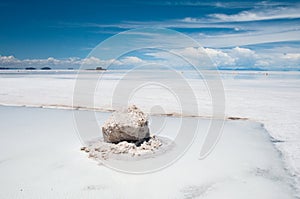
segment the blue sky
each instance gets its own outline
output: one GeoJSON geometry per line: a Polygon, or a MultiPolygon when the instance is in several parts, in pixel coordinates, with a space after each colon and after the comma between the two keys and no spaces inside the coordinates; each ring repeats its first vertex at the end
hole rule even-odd
{"type": "MultiPolygon", "coordinates": [[[[135,0],[119,1],[115,0],[107,1],[38,1],[11,1],[0,1],[0,19],[1,23],[0,40],[0,67],[16,67],[34,65],[40,66],[49,65],[62,68],[80,64],[94,47],[102,41],[120,32],[131,29],[148,27],[169,28],[186,34],[193,38],[206,48],[208,53],[220,68],[260,68],[265,69],[300,70],[300,2],[294,1],[189,1],[185,0],[175,1],[155,1],[135,0]]],[[[155,54],[152,58],[165,58],[155,54]]]]}

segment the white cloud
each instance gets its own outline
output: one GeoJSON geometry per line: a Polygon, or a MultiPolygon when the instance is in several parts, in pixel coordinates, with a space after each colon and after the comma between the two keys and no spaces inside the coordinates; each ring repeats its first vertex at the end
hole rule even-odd
{"type": "Polygon", "coordinates": [[[20,60],[17,59],[13,56],[1,56],[0,54],[0,66],[5,66],[3,67],[7,66],[16,65],[20,64],[20,60]]]}
{"type": "Polygon", "coordinates": [[[290,30],[284,28],[286,27],[282,26],[281,25],[279,29],[277,24],[277,30],[273,30],[273,27],[265,27],[265,30],[259,30],[253,33],[247,33],[249,32],[237,34],[229,34],[217,35],[209,36],[201,34],[199,35],[194,35],[193,37],[199,41],[203,46],[216,48],[225,47],[231,47],[249,45],[267,43],[277,42],[298,41],[300,40],[300,30],[290,30]]]}
{"type": "Polygon", "coordinates": [[[235,60],[235,66],[255,66],[257,59],[259,59],[258,55],[255,52],[255,51],[245,48],[235,47],[228,52],[231,57],[235,60]]]}
{"type": "Polygon", "coordinates": [[[226,66],[234,66],[235,64],[235,60],[234,58],[230,56],[226,53],[220,50],[209,48],[205,48],[205,51],[212,60],[217,66],[225,65],[226,66]]]}
{"type": "Polygon", "coordinates": [[[119,62],[114,60],[115,59],[104,60],[94,57],[87,57],[89,58],[85,58],[78,61],[78,65],[81,65],[82,68],[91,68],[102,67],[104,68],[113,63],[115,64],[119,64],[119,62]]]}
{"type": "Polygon", "coordinates": [[[123,58],[119,61],[123,64],[127,64],[132,65],[143,64],[146,62],[141,59],[137,57],[133,56],[128,56],[123,58]]]}
{"type": "MultiPolygon", "coordinates": [[[[284,59],[300,61],[300,53],[286,53],[288,54],[284,54],[283,57],[284,59]]],[[[300,65],[300,62],[299,63],[300,65]]]]}
{"type": "MultiPolygon", "coordinates": [[[[223,47],[231,47],[264,43],[274,42],[295,41],[300,40],[300,25],[298,21],[292,21],[286,20],[274,23],[272,22],[266,22],[262,21],[250,24],[246,21],[242,21],[242,19],[237,23],[233,21],[231,22],[222,21],[221,19],[213,18],[197,18],[187,17],[182,19],[162,21],[138,22],[139,21],[124,22],[120,24],[110,24],[110,27],[116,27],[129,29],[134,28],[154,27],[155,28],[171,28],[198,29],[197,31],[187,32],[187,34],[196,40],[202,45],[206,47],[218,48],[223,47]],[[204,29],[202,32],[201,28],[207,29],[211,27],[213,31],[206,33],[204,29]],[[229,29],[229,33],[221,32],[225,29],[229,29]]],[[[300,16],[300,12],[298,13],[286,13],[290,16],[300,16]]],[[[106,25],[101,25],[100,23],[99,27],[106,27],[106,25]]],[[[151,35],[147,35],[148,38],[152,37],[151,35]]],[[[283,15],[279,16],[283,18],[283,15]]],[[[244,18],[251,19],[246,17],[244,18]]]]}
{"type": "Polygon", "coordinates": [[[104,60],[94,57],[90,57],[82,59],[78,58],[73,58],[73,57],[65,59],[58,59],[51,57],[50,57],[46,59],[25,59],[21,60],[16,58],[13,56],[1,56],[0,54],[0,67],[9,68],[18,68],[23,69],[29,67],[33,67],[39,69],[43,67],[49,67],[55,69],[60,68],[58,69],[67,68],[79,68],[80,66],[84,69],[87,69],[99,67],[105,67],[113,63],[114,65],[129,64],[133,64],[133,63],[138,61],[139,59],[140,58],[130,57],[125,57],[122,61],[114,60],[115,59],[104,60]]]}
{"type": "Polygon", "coordinates": [[[143,59],[137,56],[125,56],[118,60],[111,59],[107,60],[103,60],[95,57],[91,57],[82,59],[78,58],[56,59],[51,57],[46,59],[26,59],[22,60],[18,59],[13,56],[0,56],[0,67],[13,68],[23,68],[30,67],[41,68],[47,66],[53,68],[78,68],[82,65],[87,69],[89,68],[104,67],[110,64],[122,68],[122,66],[128,67],[129,66],[156,65],[158,66],[179,67],[192,66],[189,64],[195,64],[199,66],[210,66],[212,61],[216,66],[223,69],[254,68],[260,68],[269,70],[288,69],[300,69],[300,54],[293,48],[287,48],[282,52],[275,48],[272,52],[272,49],[260,51],[258,52],[252,49],[241,47],[236,47],[223,49],[209,48],[205,48],[187,47],[189,48],[174,49],[169,52],[163,51],[157,51],[144,53],[148,59],[143,59]],[[191,62],[189,63],[185,60],[187,59],[191,62]]]}
{"type": "Polygon", "coordinates": [[[282,7],[263,9],[257,10],[243,11],[237,14],[228,15],[226,14],[214,14],[208,15],[211,17],[219,21],[231,22],[252,21],[266,20],[279,19],[285,19],[300,18],[299,6],[298,5],[294,7],[282,7]]]}
{"type": "MultiPolygon", "coordinates": [[[[146,28],[163,28],[180,29],[198,41],[199,41],[202,46],[214,48],[231,47],[248,45],[275,42],[296,41],[300,41],[300,25],[298,20],[288,20],[291,19],[300,19],[300,2],[278,2],[262,1],[257,3],[249,2],[235,2],[236,5],[250,4],[248,8],[246,5],[246,10],[234,14],[216,13],[197,18],[187,16],[181,19],[172,19],[156,21],[124,21],[114,24],[98,24],[94,23],[80,24],[75,24],[78,26],[87,27],[109,28],[107,29],[116,28],[121,31],[123,29],[146,28]],[[275,22],[273,21],[264,21],[267,20],[272,20],[273,19],[284,19],[275,22]],[[187,29],[198,29],[191,31],[187,29]],[[208,28],[213,28],[209,31],[207,31],[208,28]]],[[[207,4],[212,5],[212,2],[192,1],[176,1],[174,2],[167,2],[167,4],[174,5],[198,5],[207,4]]],[[[233,2],[222,2],[214,5],[220,7],[230,7],[233,2]]]]}
{"type": "Polygon", "coordinates": [[[279,2],[263,1],[259,2],[245,1],[230,1],[226,2],[226,1],[221,2],[205,1],[197,1],[193,0],[189,1],[186,0],[182,1],[150,1],[146,3],[149,4],[155,5],[170,6],[193,6],[197,7],[204,6],[214,7],[225,8],[251,8],[256,7],[275,6],[284,6],[289,5],[292,3],[286,2],[279,2]]]}
{"type": "Polygon", "coordinates": [[[46,59],[26,59],[22,60],[18,59],[13,56],[0,56],[0,67],[14,68],[18,68],[35,67],[39,68],[47,66],[48,67],[52,67],[54,68],[63,66],[66,67],[71,67],[79,65],[81,62],[82,61],[78,58],[58,59],[56,59],[52,57],[50,57],[46,59]]]}
{"type": "Polygon", "coordinates": [[[217,49],[207,48],[201,49],[203,48],[188,48],[181,50],[181,52],[184,56],[193,57],[199,61],[197,62],[193,62],[200,65],[203,61],[206,62],[206,60],[205,56],[201,56],[200,54],[206,53],[214,64],[215,64],[219,67],[226,67],[230,68],[241,67],[254,67],[258,57],[254,51],[246,48],[235,47],[235,48],[223,50],[217,49]]]}
{"type": "MultiPolygon", "coordinates": [[[[188,58],[194,64],[200,66],[207,61],[206,56],[202,55],[205,53],[209,56],[212,62],[218,67],[224,69],[245,69],[258,68],[270,70],[291,69],[300,69],[300,53],[281,53],[276,51],[258,52],[248,48],[237,47],[226,49],[200,48],[196,48],[190,47],[188,48],[172,50],[171,53],[181,54],[184,58],[188,58]]],[[[173,67],[180,66],[189,66],[186,62],[181,59],[175,58],[170,53],[164,52],[153,52],[146,55],[151,56],[163,63],[173,67]]]]}
{"type": "Polygon", "coordinates": [[[257,52],[253,50],[246,48],[236,47],[231,49],[217,50],[222,52],[217,54],[226,54],[221,57],[213,55],[216,53],[211,53],[211,50],[207,51],[212,60],[216,62],[219,67],[224,68],[233,68],[231,69],[240,68],[258,68],[270,70],[295,69],[300,69],[300,53],[284,53],[275,51],[266,53],[262,52],[257,52]]]}
{"type": "Polygon", "coordinates": [[[178,21],[180,21],[190,23],[196,23],[203,22],[203,19],[196,18],[190,17],[186,17],[181,20],[178,21]]]}

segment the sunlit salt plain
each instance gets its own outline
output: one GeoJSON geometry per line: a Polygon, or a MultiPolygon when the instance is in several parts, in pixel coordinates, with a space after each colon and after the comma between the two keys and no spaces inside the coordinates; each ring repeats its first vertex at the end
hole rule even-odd
{"type": "MultiPolygon", "coordinates": [[[[209,119],[201,119],[197,137],[191,147],[178,161],[166,168],[153,173],[143,174],[128,174],[115,171],[97,163],[93,160],[87,158],[87,154],[80,150],[81,144],[74,127],[72,110],[63,110],[16,107],[1,107],[1,137],[0,141],[1,157],[0,168],[1,198],[147,198],[258,198],[276,198],[280,199],[293,198],[294,192],[290,176],[285,172],[283,163],[280,154],[274,146],[269,136],[260,123],[249,121],[229,121],[225,123],[223,134],[215,149],[205,160],[199,160],[200,147],[209,124],[209,119]]],[[[180,118],[167,118],[164,130],[159,134],[173,137],[178,128],[180,118]]],[[[110,113],[96,113],[101,125],[110,113]]]]}
{"type": "MultiPolygon", "coordinates": [[[[185,156],[171,166],[159,172],[143,175],[131,175],[120,173],[98,165],[79,150],[81,145],[73,122],[72,111],[68,110],[54,110],[46,109],[1,107],[1,156],[0,161],[1,183],[3,188],[0,193],[0,197],[5,198],[23,197],[27,198],[52,197],[93,197],[100,196],[104,198],[208,198],[292,198],[298,194],[300,163],[299,103],[300,99],[300,72],[235,72],[221,71],[221,77],[224,84],[226,116],[248,118],[246,121],[226,121],[223,134],[214,151],[204,160],[198,160],[200,143],[203,139],[200,128],[199,136],[185,156]],[[261,126],[262,122],[267,131],[261,126]]],[[[4,105],[45,107],[46,108],[71,108],[76,75],[74,71],[62,72],[31,72],[22,71],[18,72],[0,72],[0,104],[4,105]]],[[[151,113],[177,114],[180,110],[175,98],[168,90],[159,86],[150,84],[136,91],[129,102],[136,104],[144,110],[151,113]],[[164,108],[152,109],[159,106],[164,108]]],[[[201,128],[206,129],[212,111],[210,94],[203,79],[196,77],[191,73],[183,72],[183,76],[188,80],[196,95],[201,123],[201,128]]],[[[95,92],[95,107],[100,110],[112,110],[111,100],[114,95],[114,90],[123,74],[118,72],[105,72],[95,92]]],[[[110,113],[99,113],[100,123],[110,113]]],[[[87,72],[88,76],[96,78],[100,75],[93,72],[87,72]]],[[[177,125],[171,125],[164,133],[172,133],[172,127],[177,125]]],[[[176,124],[177,122],[169,118],[170,122],[176,124]]],[[[174,81],[175,85],[182,82],[174,81]]]]}

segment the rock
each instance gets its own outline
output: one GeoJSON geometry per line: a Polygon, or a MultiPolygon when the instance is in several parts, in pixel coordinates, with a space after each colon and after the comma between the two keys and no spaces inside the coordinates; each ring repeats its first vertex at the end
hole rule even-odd
{"type": "Polygon", "coordinates": [[[150,134],[148,124],[147,115],[143,113],[140,109],[133,105],[122,111],[113,113],[104,124],[102,127],[102,131],[105,142],[114,143],[118,143],[123,141],[140,143],[140,142],[149,138],[150,134]]]}
{"type": "Polygon", "coordinates": [[[81,151],[85,151],[86,147],[84,146],[80,148],[81,151]]]}

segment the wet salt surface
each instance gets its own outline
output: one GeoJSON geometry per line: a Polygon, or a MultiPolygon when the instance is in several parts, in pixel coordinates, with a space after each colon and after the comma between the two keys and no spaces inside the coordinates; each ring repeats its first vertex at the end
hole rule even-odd
{"type": "MultiPolygon", "coordinates": [[[[271,138],[260,123],[245,120],[225,121],[224,132],[215,149],[205,160],[199,160],[200,147],[205,133],[209,125],[209,120],[200,119],[198,135],[189,149],[179,160],[165,169],[152,173],[137,175],[121,173],[98,164],[80,150],[81,146],[73,121],[72,110],[55,110],[35,108],[9,107],[0,107],[0,151],[0,181],[1,187],[0,198],[146,198],[265,198],[275,199],[294,198],[294,192],[291,179],[287,174],[283,166],[282,157],[279,151],[275,148],[271,138]]],[[[180,124],[179,118],[171,117],[163,117],[165,124],[159,135],[174,138],[180,124]]],[[[99,123],[103,123],[110,113],[97,113],[99,123]]],[[[156,118],[152,118],[152,123],[156,118]]]]}

